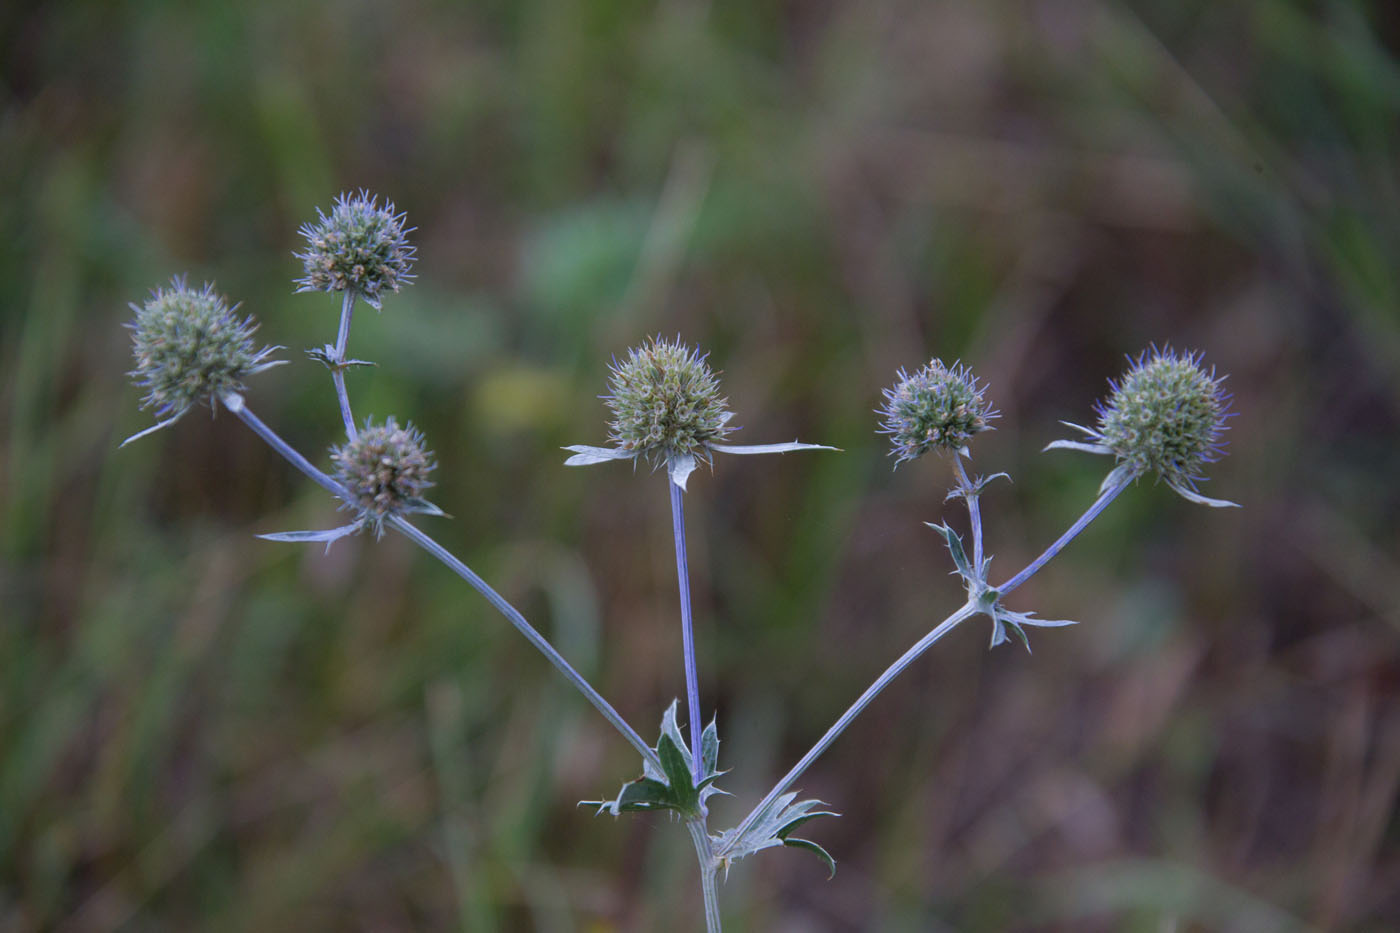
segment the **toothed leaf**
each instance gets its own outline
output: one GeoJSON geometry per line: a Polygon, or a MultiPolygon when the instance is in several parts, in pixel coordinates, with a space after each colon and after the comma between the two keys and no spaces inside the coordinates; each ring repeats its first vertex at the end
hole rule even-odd
{"type": "Polygon", "coordinates": [[[943,524],[924,523],[940,534],[948,548],[959,574],[968,580],[974,579],[970,562],[962,546],[960,537],[949,527],[943,524]]]}
{"type": "Polygon", "coordinates": [[[643,760],[643,776],[624,785],[616,799],[609,801],[583,801],[580,805],[598,806],[600,813],[607,812],[617,815],[622,812],[640,810],[671,810],[687,818],[697,815],[708,796],[726,793],[713,784],[723,773],[714,769],[719,740],[714,722],[702,733],[702,745],[708,744],[710,748],[702,749],[702,760],[706,764],[699,784],[693,782],[691,754],[682,737],[677,717],[678,702],[673,701],[662,717],[661,734],[655,749],[660,768],[647,759],[643,760]]]}
{"type": "Polygon", "coordinates": [[[807,840],[793,838],[788,835],[804,823],[821,816],[840,816],[832,811],[815,809],[826,805],[819,800],[809,799],[795,802],[797,792],[789,792],[780,796],[756,818],[742,836],[736,836],[737,828],[728,830],[713,837],[715,849],[726,868],[733,861],[745,857],[763,849],[783,845],[807,849],[817,854],[826,861],[830,870],[834,872],[834,860],[819,846],[807,840]]]}
{"type": "Polygon", "coordinates": [[[702,734],[701,747],[702,768],[705,774],[712,775],[716,774],[719,743],[716,721],[712,719],[710,723],[704,730],[702,734]]]}

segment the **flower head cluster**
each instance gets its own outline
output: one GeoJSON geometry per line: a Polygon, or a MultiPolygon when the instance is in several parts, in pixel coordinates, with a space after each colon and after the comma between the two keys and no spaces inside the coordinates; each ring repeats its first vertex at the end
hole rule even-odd
{"type": "Polygon", "coordinates": [[[189,287],[183,278],[175,277],[168,288],[157,288],[143,305],[131,305],[137,316],[130,324],[136,368],[129,373],[137,385],[147,390],[140,407],[153,409],[161,422],[152,430],[172,423],[197,403],[211,404],[220,397],[243,390],[242,378],[282,362],[266,360],[276,347],[257,348],[253,338],[257,325],[249,318],[237,318],[235,309],[207,283],[199,290],[189,287]]]}
{"type": "Polygon", "coordinates": [[[441,513],[422,499],[422,494],[434,484],[427,477],[435,467],[431,452],[425,448],[423,436],[408,423],[401,427],[391,416],[384,424],[376,425],[369,421],[356,437],[333,449],[331,456],[336,468],[335,476],[351,495],[350,507],[359,511],[361,520],[381,532],[383,519],[392,514],[415,512],[441,513]]]}
{"type": "Polygon", "coordinates": [[[381,292],[397,292],[401,285],[410,281],[415,249],[406,239],[405,214],[396,214],[393,203],[386,202],[383,207],[377,205],[376,198],[363,191],[354,197],[344,193],[336,199],[329,216],[317,208],[318,222],[303,225],[300,232],[307,242],[306,250],[295,255],[304,263],[305,276],[297,281],[300,291],[355,291],[377,310],[381,304],[381,292]]]}
{"type": "Polygon", "coordinates": [[[774,444],[738,445],[723,443],[726,434],[736,429],[727,425],[733,414],[726,408],[727,400],[720,396],[718,382],[702,354],[677,340],[671,341],[657,337],[630,351],[625,361],[610,366],[609,395],[603,397],[615,417],[610,423],[610,438],[616,446],[605,448],[578,444],[564,448],[574,453],[565,464],[575,466],[645,457],[658,467],[664,463],[673,484],[683,490],[699,459],[709,461],[713,452],[746,455],[833,448],[794,441],[774,444]]]}
{"type": "Polygon", "coordinates": [[[975,434],[991,429],[990,421],[999,415],[982,395],[984,391],[968,368],[957,363],[947,367],[941,360],[934,359],[911,375],[899,369],[896,385],[884,390],[885,402],[879,412],[884,418],[879,431],[891,437],[891,455],[896,458],[896,465],[920,457],[931,450],[946,451],[966,455],[968,443],[975,434]]]}
{"type": "Polygon", "coordinates": [[[656,338],[630,351],[624,362],[612,364],[609,381],[610,395],[604,397],[614,416],[610,426],[610,438],[621,449],[657,462],[676,455],[689,454],[706,455],[707,445],[721,440],[730,429],[725,425],[732,416],[720,394],[718,381],[702,354],[678,341],[656,338]]]}
{"type": "Polygon", "coordinates": [[[1110,381],[1110,396],[1095,406],[1099,424],[1093,429],[1070,424],[1090,437],[1091,443],[1061,441],[1051,445],[1113,455],[1119,464],[1110,478],[1117,481],[1153,474],[1188,500],[1214,506],[1227,506],[1235,503],[1205,498],[1195,491],[1205,465],[1216,461],[1225,453],[1221,437],[1229,417],[1229,395],[1222,388],[1223,379],[1204,367],[1200,353],[1176,353],[1169,347],[1159,350],[1154,348],[1138,357],[1118,381],[1110,381]]]}

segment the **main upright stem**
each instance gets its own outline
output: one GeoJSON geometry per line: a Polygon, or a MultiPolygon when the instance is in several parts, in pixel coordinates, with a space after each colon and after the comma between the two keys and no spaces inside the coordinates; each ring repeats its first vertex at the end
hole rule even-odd
{"type": "Polygon", "coordinates": [[[688,820],[686,826],[691,835],[696,851],[701,873],[702,896],[708,933],[721,933],[721,917],[719,908],[717,886],[717,861],[714,855],[705,822],[703,817],[695,820],[688,820]]]}
{"type": "Polygon", "coordinates": [[[683,490],[668,476],[678,579],[684,661],[689,721],[693,780],[697,786],[703,777],[698,676],[695,655],[683,506],[683,490]]]}

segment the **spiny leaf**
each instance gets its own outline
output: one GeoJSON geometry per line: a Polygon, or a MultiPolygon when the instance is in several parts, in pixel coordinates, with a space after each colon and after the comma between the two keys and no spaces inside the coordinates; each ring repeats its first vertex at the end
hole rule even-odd
{"type": "Polygon", "coordinates": [[[815,809],[824,805],[820,800],[810,799],[795,802],[797,792],[787,792],[779,797],[761,813],[741,836],[736,836],[737,827],[711,837],[726,869],[731,862],[767,848],[783,845],[809,849],[825,860],[830,870],[834,871],[834,860],[819,846],[807,840],[793,838],[788,835],[803,824],[820,816],[839,816],[835,812],[815,809]]]}
{"type": "Polygon", "coordinates": [[[792,847],[806,850],[813,853],[823,860],[829,871],[829,880],[835,876],[836,864],[834,859],[823,847],[812,841],[800,838],[784,838],[781,843],[787,847],[792,847]]]}
{"type": "Polygon", "coordinates": [[[668,734],[663,733],[657,747],[657,751],[667,778],[673,803],[678,809],[693,810],[698,802],[697,792],[692,782],[688,757],[680,749],[668,734]]]}
{"type": "Polygon", "coordinates": [[[969,581],[974,579],[970,562],[962,546],[960,537],[949,527],[945,524],[924,523],[940,534],[949,550],[959,574],[969,581]]]}
{"type": "Polygon", "coordinates": [[[702,734],[701,748],[702,768],[706,775],[716,774],[719,743],[716,721],[712,718],[711,722],[704,730],[702,734]]]}
{"type": "Polygon", "coordinates": [[[719,742],[716,725],[713,720],[702,736],[702,757],[707,763],[698,785],[693,780],[691,754],[682,737],[677,717],[678,701],[673,701],[662,717],[661,734],[656,747],[659,768],[648,759],[643,759],[643,776],[624,785],[617,798],[611,801],[585,801],[581,804],[599,806],[599,812],[609,812],[616,816],[621,812],[636,810],[672,810],[687,818],[698,814],[705,800],[712,795],[726,793],[713,784],[724,773],[715,769],[719,742]]]}

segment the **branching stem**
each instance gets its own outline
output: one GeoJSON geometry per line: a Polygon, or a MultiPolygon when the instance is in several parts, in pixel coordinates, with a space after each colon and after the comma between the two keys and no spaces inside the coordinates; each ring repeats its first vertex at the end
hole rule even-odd
{"type": "MultiPolygon", "coordinates": [[[[740,840],[761,814],[805,772],[880,692],[933,644],[967,618],[979,611],[977,604],[971,599],[910,648],[876,679],[802,758],[745,817],[730,837],[735,842],[740,840]]],[[[1056,542],[1007,583],[996,589],[1003,596],[1024,582],[1056,555],[1095,518],[1132,482],[1132,476],[1120,480],[1105,490],[1056,542]]],[[[959,462],[957,468],[960,485],[966,490],[974,533],[974,566],[980,569],[982,552],[980,518],[966,473],[959,462]]],[[[722,860],[728,853],[727,849],[716,854],[722,860]]]]}
{"type": "MultiPolygon", "coordinates": [[[[660,770],[661,765],[654,752],[611,705],[511,604],[465,564],[430,537],[398,515],[390,515],[385,522],[442,562],[476,590],[549,660],[558,671],[585,697],[643,758],[660,770]]],[[[343,501],[351,502],[351,494],[336,480],[317,468],[249,410],[241,397],[230,393],[222,398],[226,407],[275,450],[316,483],[343,501]]]]}
{"type": "MultiPolygon", "coordinates": [[[[802,775],[873,700],[897,677],[930,647],[965,619],[977,612],[976,607],[970,600],[921,638],[883,672],[840,717],[802,758],[747,815],[730,838],[738,842],[762,813],[802,775]]],[[[725,857],[726,851],[717,852],[719,858],[725,857]]]]}
{"type": "Polygon", "coordinates": [[[1103,491],[1092,505],[1052,544],[1039,556],[1013,577],[996,590],[1003,596],[1020,586],[1060,552],[1064,547],[1088,526],[1117,496],[1133,482],[1134,477],[1128,475],[1103,491]]]}

